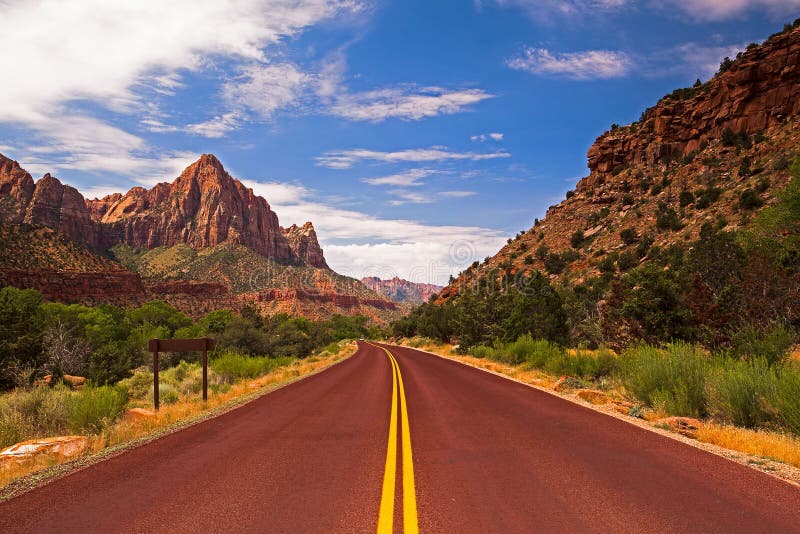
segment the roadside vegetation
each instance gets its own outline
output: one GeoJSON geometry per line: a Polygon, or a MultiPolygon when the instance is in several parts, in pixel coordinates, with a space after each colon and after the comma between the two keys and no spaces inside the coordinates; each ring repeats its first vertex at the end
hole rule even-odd
{"type": "MultiPolygon", "coordinates": [[[[191,419],[271,386],[323,368],[348,354],[355,345],[344,340],[378,336],[379,332],[365,317],[335,316],[321,323],[282,315],[263,317],[250,307],[237,314],[226,310],[214,311],[196,321],[163,302],[151,302],[136,308],[124,309],[107,305],[92,307],[45,302],[37,291],[8,287],[0,289],[0,449],[28,440],[71,435],[89,437],[90,449],[95,452],[191,419]],[[198,353],[162,353],[159,376],[160,411],[153,414],[153,380],[152,357],[146,349],[148,339],[213,337],[218,348],[209,354],[209,400],[201,401],[202,371],[198,353]]],[[[41,466],[20,466],[8,461],[0,463],[0,485],[41,466]]]]}
{"type": "MultiPolygon", "coordinates": [[[[356,345],[351,340],[331,343],[314,354],[305,358],[283,357],[276,358],[251,356],[229,349],[214,355],[209,362],[209,401],[202,401],[202,369],[200,363],[183,361],[160,372],[161,410],[153,413],[153,372],[146,367],[138,368],[127,378],[112,386],[84,386],[76,389],[63,382],[55,386],[39,385],[17,389],[0,395],[0,449],[27,440],[68,435],[87,436],[89,445],[82,454],[99,451],[171,430],[204,418],[253,398],[273,388],[322,369],[352,354],[356,345]]],[[[0,462],[0,487],[17,478],[58,462],[52,459],[42,464],[37,462],[18,465],[0,462]]]]}

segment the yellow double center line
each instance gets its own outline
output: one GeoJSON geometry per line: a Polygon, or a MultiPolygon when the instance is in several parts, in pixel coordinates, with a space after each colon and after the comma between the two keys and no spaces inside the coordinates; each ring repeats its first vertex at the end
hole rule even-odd
{"type": "Polygon", "coordinates": [[[392,398],[389,431],[383,483],[377,530],[378,534],[391,534],[393,530],[397,459],[397,437],[398,393],[399,391],[402,459],[403,515],[403,526],[405,534],[418,534],[418,523],[410,430],[406,399],[401,372],[396,359],[388,349],[374,345],[383,350],[389,358],[392,368],[392,398]]]}

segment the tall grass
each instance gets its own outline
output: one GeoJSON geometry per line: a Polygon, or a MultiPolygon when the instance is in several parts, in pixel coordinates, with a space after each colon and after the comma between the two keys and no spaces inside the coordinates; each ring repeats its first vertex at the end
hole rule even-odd
{"type": "Polygon", "coordinates": [[[65,387],[36,387],[29,390],[18,390],[0,397],[0,447],[8,446],[23,440],[61,435],[69,433],[98,433],[116,420],[124,411],[127,401],[127,395],[123,389],[115,387],[86,388],[79,391],[72,391],[65,387]]]}
{"type": "Polygon", "coordinates": [[[523,364],[531,368],[542,369],[551,374],[575,376],[580,378],[594,380],[611,374],[615,367],[617,357],[609,350],[591,351],[575,351],[569,352],[559,345],[546,340],[533,339],[530,335],[522,335],[515,342],[505,343],[496,343],[493,347],[483,346],[476,346],[471,349],[471,355],[480,358],[486,358],[510,364],[523,364]]]}
{"type": "Polygon", "coordinates": [[[773,404],[776,392],[778,377],[776,368],[768,363],[767,359],[761,358],[749,361],[735,360],[726,358],[717,361],[710,373],[708,385],[710,415],[721,422],[749,428],[766,425],[775,419],[775,408],[773,404]]]}
{"type": "Polygon", "coordinates": [[[625,351],[619,358],[617,378],[631,396],[665,413],[681,416],[701,417],[707,413],[706,379],[710,363],[708,357],[692,345],[680,341],[667,345],[663,350],[647,345],[639,345],[625,351]]]}
{"type": "Polygon", "coordinates": [[[795,434],[800,435],[800,366],[796,363],[789,363],[780,370],[777,384],[776,399],[776,404],[779,414],[779,419],[782,426],[795,434]]]}
{"type": "Polygon", "coordinates": [[[212,359],[210,363],[211,369],[225,381],[231,383],[239,379],[244,379],[255,378],[279,367],[287,365],[293,362],[295,358],[287,357],[272,358],[266,357],[256,357],[243,355],[234,351],[226,350],[212,359]]]}

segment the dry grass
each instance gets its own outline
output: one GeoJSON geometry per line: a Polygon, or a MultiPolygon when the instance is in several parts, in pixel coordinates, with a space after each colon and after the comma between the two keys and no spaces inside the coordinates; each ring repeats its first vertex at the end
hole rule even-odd
{"type": "Polygon", "coordinates": [[[742,452],[755,456],[774,460],[798,467],[800,467],[800,439],[784,434],[762,430],[754,430],[710,423],[700,427],[697,436],[699,441],[742,452]]]}
{"type": "MultiPolygon", "coordinates": [[[[88,436],[90,440],[88,454],[99,453],[110,447],[120,447],[127,443],[177,429],[262,395],[276,388],[323,369],[353,354],[357,348],[355,343],[348,343],[336,354],[325,353],[294,362],[290,365],[276,369],[263,376],[233,384],[225,393],[214,393],[210,390],[208,401],[203,402],[200,394],[183,396],[173,404],[163,405],[154,417],[137,419],[123,418],[99,435],[88,436]]],[[[0,489],[19,478],[56,465],[56,461],[49,464],[9,468],[0,474],[0,489]]],[[[129,407],[153,408],[140,401],[131,403],[129,407]]]]}

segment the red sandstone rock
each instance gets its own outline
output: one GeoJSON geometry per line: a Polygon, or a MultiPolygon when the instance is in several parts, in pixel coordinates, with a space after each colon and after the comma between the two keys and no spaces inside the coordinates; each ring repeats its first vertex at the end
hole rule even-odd
{"type": "Polygon", "coordinates": [[[300,227],[294,224],[288,228],[281,228],[282,232],[286,239],[295,257],[305,264],[314,267],[327,269],[328,266],[324,258],[323,251],[319,244],[315,230],[310,220],[300,227]]]}
{"type": "Polygon", "coordinates": [[[412,282],[396,277],[389,280],[382,280],[377,277],[365,277],[360,280],[365,286],[374,291],[385,296],[394,301],[403,303],[407,302],[419,304],[429,301],[430,297],[439,293],[443,288],[434,284],[416,283],[412,282]]]}

